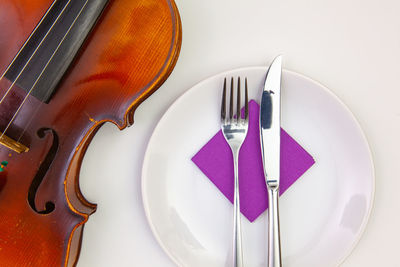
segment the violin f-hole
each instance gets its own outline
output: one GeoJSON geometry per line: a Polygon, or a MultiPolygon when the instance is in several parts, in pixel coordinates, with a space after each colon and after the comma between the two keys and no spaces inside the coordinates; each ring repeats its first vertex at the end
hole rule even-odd
{"type": "Polygon", "coordinates": [[[47,201],[45,205],[45,209],[41,210],[37,209],[35,202],[37,191],[44,178],[52,163],[58,150],[59,144],[59,139],[57,133],[53,129],[49,128],[40,128],[37,132],[37,136],[42,139],[48,134],[52,134],[53,139],[52,144],[44,160],[39,167],[38,171],[33,179],[28,192],[28,202],[30,206],[33,210],[39,214],[48,214],[55,210],[55,204],[51,201],[47,201]]]}

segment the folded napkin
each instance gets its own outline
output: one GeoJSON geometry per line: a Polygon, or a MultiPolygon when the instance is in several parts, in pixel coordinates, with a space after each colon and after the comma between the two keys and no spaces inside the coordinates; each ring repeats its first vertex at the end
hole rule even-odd
{"type": "MultiPolygon", "coordinates": [[[[251,223],[268,208],[268,198],[261,155],[259,128],[259,106],[253,99],[249,103],[249,127],[247,137],[241,148],[239,158],[239,175],[240,207],[242,213],[251,223]]],[[[233,156],[229,146],[225,140],[221,130],[195,154],[192,160],[198,167],[233,204],[234,186],[233,156]]],[[[306,151],[290,136],[281,128],[281,169],[280,194],[284,193],[300,176],[312,166],[315,162],[311,155],[306,151]]]]}

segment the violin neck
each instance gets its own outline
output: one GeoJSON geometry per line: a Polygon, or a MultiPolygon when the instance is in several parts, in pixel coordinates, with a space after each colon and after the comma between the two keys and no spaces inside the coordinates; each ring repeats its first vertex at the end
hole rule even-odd
{"type": "Polygon", "coordinates": [[[4,77],[24,90],[29,94],[34,96],[43,102],[48,102],[54,92],[56,87],[76,55],[79,49],[90,32],[106,6],[109,0],[55,0],[13,60],[5,72],[4,77]]]}

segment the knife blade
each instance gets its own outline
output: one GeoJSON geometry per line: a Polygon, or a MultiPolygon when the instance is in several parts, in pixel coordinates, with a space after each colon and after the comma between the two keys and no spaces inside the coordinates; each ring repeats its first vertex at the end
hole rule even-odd
{"type": "Polygon", "coordinates": [[[280,177],[280,116],[281,94],[281,75],[282,57],[278,55],[271,64],[266,75],[261,101],[260,116],[261,143],[262,149],[262,154],[265,177],[267,185],[279,187],[280,177]]]}
{"type": "Polygon", "coordinates": [[[267,72],[262,95],[260,111],[260,133],[262,157],[265,179],[268,192],[268,199],[269,203],[268,214],[268,267],[278,267],[282,266],[281,259],[281,254],[279,222],[279,210],[278,206],[280,178],[280,136],[281,102],[281,83],[282,61],[282,57],[278,55],[271,64],[267,72]]]}

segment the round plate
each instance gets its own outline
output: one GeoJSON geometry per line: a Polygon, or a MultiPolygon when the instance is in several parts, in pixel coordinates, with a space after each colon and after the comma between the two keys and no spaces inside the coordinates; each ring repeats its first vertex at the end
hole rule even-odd
{"type": "MultiPolygon", "coordinates": [[[[338,266],[355,246],[364,230],[371,210],[374,192],[374,171],[372,159],[367,141],[359,125],[351,113],[337,97],[324,87],[308,78],[289,71],[284,71],[282,78],[282,127],[313,156],[316,162],[280,199],[280,212],[282,259],[284,266],[338,266]]],[[[230,266],[233,228],[233,209],[231,204],[206,177],[190,159],[220,128],[220,106],[223,81],[224,77],[247,77],[249,82],[249,98],[259,102],[267,68],[253,67],[229,71],[209,78],[196,85],[185,93],[169,108],[156,127],[148,145],[142,171],[142,187],[145,212],[154,235],[164,250],[177,265],[193,267],[200,266],[230,266]]],[[[245,266],[266,266],[267,256],[267,216],[265,212],[252,223],[242,216],[242,229],[244,262],[245,266]]]]}

